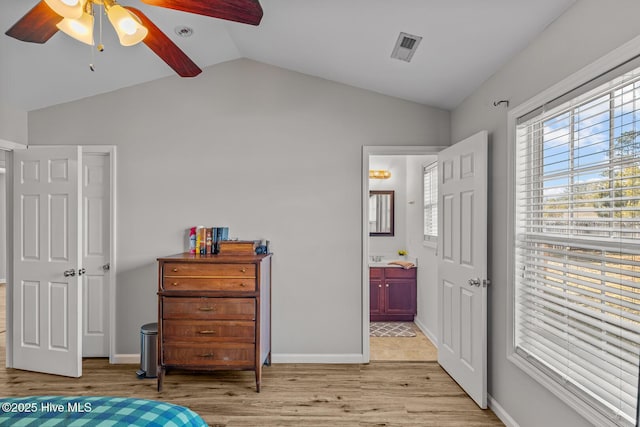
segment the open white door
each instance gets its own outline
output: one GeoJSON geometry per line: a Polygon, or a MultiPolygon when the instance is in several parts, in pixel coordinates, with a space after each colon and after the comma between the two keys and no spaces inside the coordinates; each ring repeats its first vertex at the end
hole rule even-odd
{"type": "Polygon", "coordinates": [[[13,248],[13,354],[14,368],[77,377],[82,375],[82,322],[81,312],[82,290],[79,277],[81,213],[79,172],[81,168],[81,147],[32,147],[14,152],[14,185],[13,208],[14,213],[13,248]]]}
{"type": "Polygon", "coordinates": [[[109,356],[110,324],[110,303],[109,305],[111,236],[110,227],[110,159],[108,153],[83,153],[82,192],[83,219],[82,224],[82,256],[81,265],[87,271],[83,276],[83,330],[82,351],[83,357],[104,357],[109,356]]]}
{"type": "Polygon", "coordinates": [[[439,183],[438,193],[439,249],[438,263],[439,333],[438,362],[481,408],[487,408],[486,374],[487,326],[487,177],[487,157],[488,135],[484,130],[440,152],[438,161],[439,183]]]}

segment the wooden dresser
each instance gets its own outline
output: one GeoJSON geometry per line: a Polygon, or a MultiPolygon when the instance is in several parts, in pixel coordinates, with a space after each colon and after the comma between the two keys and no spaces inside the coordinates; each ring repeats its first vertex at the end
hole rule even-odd
{"type": "Polygon", "coordinates": [[[172,368],[191,370],[255,370],[256,388],[260,390],[263,363],[269,365],[271,360],[271,255],[232,254],[222,255],[198,255],[186,253],[158,259],[159,276],[158,311],[158,391],[162,390],[165,373],[172,368]]]}

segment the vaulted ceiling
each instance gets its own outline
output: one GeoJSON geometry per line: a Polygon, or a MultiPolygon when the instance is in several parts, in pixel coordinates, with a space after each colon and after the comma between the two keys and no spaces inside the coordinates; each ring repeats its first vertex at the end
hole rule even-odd
{"type": "MultiPolygon", "coordinates": [[[[120,0],[120,4],[138,8],[150,18],[186,53],[202,68],[242,57],[338,82],[444,109],[453,109],[577,0],[261,0],[264,16],[261,24],[257,27],[146,5],[137,0],[120,0]],[[423,37],[411,63],[389,58],[400,31],[423,37]],[[188,38],[179,37],[173,29],[182,25],[193,28],[193,35],[188,38]]],[[[103,43],[106,49],[102,53],[59,32],[43,45],[21,42],[4,35],[0,36],[0,102],[27,111],[115,90],[176,74],[143,44],[130,47],[121,47],[108,21],[104,18],[103,43]],[[89,64],[94,64],[95,71],[90,71],[89,64]]],[[[3,33],[40,0],[1,0],[0,5],[0,27],[3,33]]]]}

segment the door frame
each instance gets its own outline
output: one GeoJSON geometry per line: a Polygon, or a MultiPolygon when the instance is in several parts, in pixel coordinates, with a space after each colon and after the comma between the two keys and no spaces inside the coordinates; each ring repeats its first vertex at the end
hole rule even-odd
{"type": "Polygon", "coordinates": [[[6,307],[5,311],[6,321],[5,344],[6,362],[5,366],[8,368],[13,368],[13,331],[12,327],[13,309],[12,300],[13,302],[13,238],[9,236],[9,230],[13,230],[13,156],[12,152],[15,150],[26,149],[27,145],[6,140],[0,138],[0,150],[5,151],[5,178],[6,218],[6,226],[7,234],[5,251],[6,253],[6,284],[5,288],[6,296],[6,307]]]}
{"type": "MultiPolygon", "coordinates": [[[[109,325],[110,329],[109,350],[109,363],[116,363],[115,357],[116,343],[116,286],[117,268],[116,243],[117,227],[116,214],[116,183],[117,147],[110,145],[81,145],[83,154],[104,154],[109,155],[110,178],[110,262],[109,289],[109,325]]],[[[13,330],[12,326],[13,308],[12,302],[13,298],[13,238],[7,237],[6,248],[7,257],[6,316],[6,368],[13,368],[13,330]]],[[[6,151],[8,155],[5,161],[6,177],[5,181],[6,185],[7,210],[6,221],[7,230],[13,230],[13,163],[13,157],[11,151],[19,149],[28,149],[27,145],[0,139],[0,150],[6,151]]]]}
{"type": "Polygon", "coordinates": [[[361,252],[362,274],[362,303],[361,307],[362,313],[362,363],[369,363],[370,359],[369,312],[370,297],[369,280],[369,231],[368,227],[369,209],[369,174],[370,156],[399,155],[435,155],[449,146],[362,146],[362,168],[361,172],[362,192],[362,204],[361,235],[362,247],[361,252]]]}
{"type": "Polygon", "coordinates": [[[116,212],[116,204],[117,200],[116,193],[116,183],[117,147],[114,145],[82,145],[82,154],[104,154],[109,156],[110,180],[109,184],[110,212],[109,218],[110,224],[110,238],[109,265],[110,265],[108,278],[109,294],[109,363],[112,364],[116,363],[116,356],[115,352],[116,346],[116,287],[117,267],[116,244],[117,229],[116,212]]]}

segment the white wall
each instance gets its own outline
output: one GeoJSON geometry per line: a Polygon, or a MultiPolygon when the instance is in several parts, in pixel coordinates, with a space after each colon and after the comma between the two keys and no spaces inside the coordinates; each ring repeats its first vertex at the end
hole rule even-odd
{"type": "Polygon", "coordinates": [[[508,198],[507,194],[508,166],[507,109],[503,107],[492,107],[495,100],[509,99],[512,108],[563,79],[639,34],[640,1],[634,0],[579,0],[573,7],[548,27],[542,35],[486,82],[452,113],[452,141],[457,141],[484,129],[490,132],[490,183],[489,276],[492,282],[489,291],[489,393],[520,427],[552,426],[585,426],[586,420],[563,403],[507,360],[507,331],[506,326],[507,288],[510,284],[507,261],[510,248],[505,227],[508,223],[508,198]]]}
{"type": "Polygon", "coordinates": [[[389,257],[397,257],[398,250],[402,249],[406,250],[406,207],[407,203],[406,184],[406,163],[405,156],[370,156],[369,161],[369,168],[373,170],[379,170],[383,169],[391,171],[391,177],[388,179],[369,179],[369,191],[394,191],[394,236],[369,236],[369,251],[370,255],[381,255],[389,257]]]}
{"type": "Polygon", "coordinates": [[[5,104],[0,101],[0,139],[23,144],[27,144],[27,136],[28,130],[27,121],[28,119],[27,112],[13,108],[5,104]]]}
{"type": "Polygon", "coordinates": [[[362,354],[361,154],[363,145],[442,145],[449,141],[449,112],[436,109],[243,59],[210,67],[194,80],[172,77],[29,113],[29,143],[34,144],[114,144],[118,146],[118,223],[117,353],[139,352],[139,326],[156,318],[157,257],[185,250],[184,229],[197,224],[229,224],[232,236],[270,239],[273,245],[273,350],[275,354],[327,355],[362,354]]]}
{"type": "Polygon", "coordinates": [[[427,334],[432,341],[437,345],[437,260],[435,248],[425,246],[423,242],[424,234],[423,181],[423,166],[437,160],[437,156],[406,156],[407,182],[407,209],[406,216],[407,238],[407,249],[411,257],[417,258],[418,267],[417,276],[417,314],[415,321],[427,334]]]}

